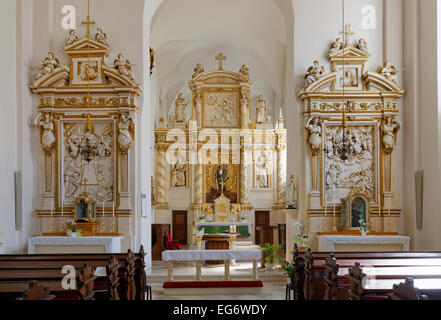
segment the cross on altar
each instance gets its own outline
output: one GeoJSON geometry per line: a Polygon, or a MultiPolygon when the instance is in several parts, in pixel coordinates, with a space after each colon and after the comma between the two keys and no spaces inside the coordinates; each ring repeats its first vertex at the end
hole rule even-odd
{"type": "Polygon", "coordinates": [[[227,57],[228,56],[223,55],[223,53],[219,53],[215,58],[218,62],[219,60],[219,70],[223,70],[223,61],[226,61],[227,57]]]}
{"type": "Polygon", "coordinates": [[[90,40],[90,25],[95,25],[95,22],[90,20],[90,0],[88,0],[88,12],[87,21],[83,21],[82,23],[83,25],[87,25],[87,31],[88,37],[90,40]]]}
{"type": "Polygon", "coordinates": [[[340,33],[344,36],[344,42],[346,47],[349,44],[351,36],[355,34],[355,32],[351,30],[351,24],[347,25],[346,25],[344,30],[340,33]]]}

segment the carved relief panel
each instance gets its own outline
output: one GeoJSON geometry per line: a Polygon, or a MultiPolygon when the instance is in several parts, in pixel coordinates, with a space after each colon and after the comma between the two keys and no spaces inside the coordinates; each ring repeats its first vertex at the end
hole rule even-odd
{"type": "Polygon", "coordinates": [[[204,95],[205,100],[204,105],[204,126],[210,128],[239,128],[239,91],[235,92],[218,92],[210,93],[206,92],[204,95]]]}

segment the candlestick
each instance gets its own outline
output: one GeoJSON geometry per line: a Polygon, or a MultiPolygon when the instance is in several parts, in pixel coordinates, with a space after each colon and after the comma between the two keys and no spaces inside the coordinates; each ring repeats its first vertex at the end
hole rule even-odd
{"type": "Polygon", "coordinates": [[[52,199],[51,213],[50,222],[50,228],[49,232],[52,233],[54,233],[54,203],[52,199]]]}
{"type": "Polygon", "coordinates": [[[113,202],[112,207],[112,215],[115,216],[115,202],[113,202]]]}
{"type": "Polygon", "coordinates": [[[336,205],[334,200],[333,211],[333,232],[337,232],[336,223],[336,205]]]}
{"type": "Polygon", "coordinates": [[[61,216],[60,221],[59,232],[62,233],[64,232],[63,225],[63,217],[64,215],[63,202],[61,202],[61,216]]]}
{"type": "Polygon", "coordinates": [[[325,212],[324,216],[325,214],[324,223],[323,232],[326,232],[324,233],[328,232],[327,223],[327,206],[325,202],[325,212]]]}
{"type": "Polygon", "coordinates": [[[391,208],[390,209],[391,205],[391,200],[392,199],[388,198],[388,215],[387,228],[387,232],[391,233],[392,232],[391,221],[391,210],[390,212],[391,208]]]}

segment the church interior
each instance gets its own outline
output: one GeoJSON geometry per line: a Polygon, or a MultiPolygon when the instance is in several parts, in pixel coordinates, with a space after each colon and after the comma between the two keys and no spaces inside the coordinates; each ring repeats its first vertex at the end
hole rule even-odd
{"type": "Polygon", "coordinates": [[[441,186],[441,1],[433,0],[40,0],[1,0],[0,21],[2,76],[0,190],[0,300],[410,300],[441,300],[441,218],[438,199],[441,186]]]}

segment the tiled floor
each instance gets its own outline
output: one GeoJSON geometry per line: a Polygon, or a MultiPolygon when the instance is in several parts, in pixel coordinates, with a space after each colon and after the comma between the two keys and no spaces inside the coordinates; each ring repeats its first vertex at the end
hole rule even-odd
{"type": "MultiPolygon", "coordinates": [[[[263,281],[264,286],[260,295],[219,295],[213,294],[197,296],[184,295],[178,296],[166,296],[162,287],[164,281],[167,281],[167,264],[161,261],[154,261],[152,273],[148,277],[148,283],[152,286],[153,300],[281,300],[285,299],[285,292],[286,278],[282,270],[268,271],[261,269],[259,271],[259,279],[263,281]]],[[[182,263],[174,265],[174,281],[193,281],[195,278],[195,268],[193,263],[182,263]]],[[[237,263],[231,267],[231,280],[250,280],[252,272],[252,263],[237,263]]],[[[202,269],[202,280],[223,280],[224,270],[223,265],[205,265],[202,269]]]]}

